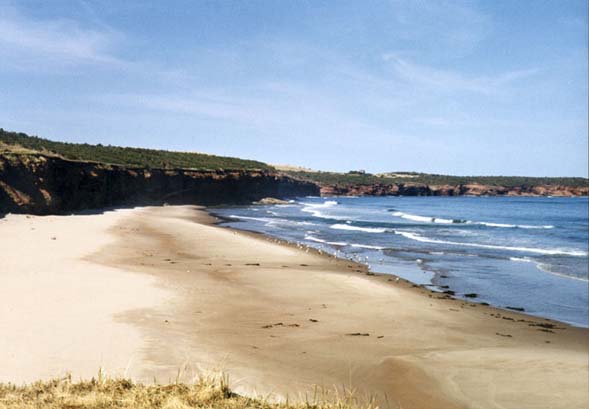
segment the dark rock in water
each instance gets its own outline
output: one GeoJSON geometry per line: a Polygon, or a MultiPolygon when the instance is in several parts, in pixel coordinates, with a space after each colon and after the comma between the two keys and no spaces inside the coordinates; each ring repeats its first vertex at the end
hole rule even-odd
{"type": "Polygon", "coordinates": [[[465,296],[464,297],[470,298],[474,298],[478,297],[478,294],[476,293],[467,293],[463,295],[465,296]]]}
{"type": "Polygon", "coordinates": [[[511,310],[523,312],[525,311],[525,309],[521,307],[515,307],[507,306],[504,308],[511,310]]]}
{"type": "Polygon", "coordinates": [[[289,204],[289,202],[285,200],[275,198],[271,197],[267,197],[255,202],[252,204],[261,205],[278,205],[289,204]]]}
{"type": "Polygon", "coordinates": [[[450,295],[455,295],[455,291],[451,290],[447,290],[442,293],[450,295]]]}

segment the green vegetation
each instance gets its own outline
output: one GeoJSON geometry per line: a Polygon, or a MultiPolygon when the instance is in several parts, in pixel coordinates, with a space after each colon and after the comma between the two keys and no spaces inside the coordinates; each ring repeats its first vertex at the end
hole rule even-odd
{"type": "Polygon", "coordinates": [[[57,142],[22,133],[8,132],[0,127],[0,150],[3,144],[15,147],[22,153],[30,153],[30,150],[56,155],[71,160],[90,161],[111,164],[150,168],[178,168],[204,170],[214,170],[218,169],[235,170],[272,169],[272,167],[262,162],[197,153],[183,152],[177,152],[149,149],[109,146],[71,143],[57,142]]]}
{"type": "Polygon", "coordinates": [[[354,396],[353,391],[346,391],[341,394],[336,394],[332,401],[326,393],[321,393],[303,403],[273,403],[266,400],[242,397],[231,392],[225,379],[211,378],[199,379],[193,384],[176,383],[165,385],[156,384],[148,386],[134,383],[126,379],[106,379],[100,376],[96,379],[73,383],[69,378],[44,382],[38,382],[24,386],[0,384],[0,409],[137,409],[188,409],[192,408],[207,409],[366,409],[375,409],[372,403],[361,405],[354,396]]]}
{"type": "Polygon", "coordinates": [[[293,177],[325,185],[335,185],[344,186],[368,184],[381,184],[386,185],[404,183],[417,183],[431,185],[455,185],[479,183],[486,185],[510,187],[521,186],[553,185],[572,186],[589,186],[589,179],[576,177],[531,177],[509,176],[453,176],[408,172],[392,172],[385,174],[375,175],[367,173],[352,172],[346,173],[325,172],[293,171],[288,170],[283,172],[293,177]]]}

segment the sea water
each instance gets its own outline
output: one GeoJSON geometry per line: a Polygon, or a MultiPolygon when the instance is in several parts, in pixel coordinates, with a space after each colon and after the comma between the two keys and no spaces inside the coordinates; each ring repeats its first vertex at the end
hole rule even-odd
{"type": "Polygon", "coordinates": [[[526,313],[558,320],[582,327],[589,327],[589,198],[483,197],[388,197],[299,198],[286,205],[232,207],[215,209],[216,214],[223,217],[227,226],[257,232],[313,247],[332,254],[367,264],[372,271],[397,275],[419,284],[443,291],[449,289],[459,297],[469,294],[477,294],[471,301],[488,303],[495,306],[524,308],[526,313]]]}

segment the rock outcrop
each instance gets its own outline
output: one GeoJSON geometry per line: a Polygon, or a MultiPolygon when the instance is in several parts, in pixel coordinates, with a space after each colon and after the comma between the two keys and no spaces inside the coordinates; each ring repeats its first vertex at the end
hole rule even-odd
{"type": "Polygon", "coordinates": [[[97,209],[114,206],[160,204],[198,204],[207,205],[248,203],[268,197],[283,198],[312,195],[319,195],[319,187],[313,183],[301,181],[270,171],[223,170],[203,171],[184,169],[150,169],[66,160],[59,157],[40,154],[22,154],[9,153],[0,155],[0,213],[56,214],[87,209],[97,209]]]}

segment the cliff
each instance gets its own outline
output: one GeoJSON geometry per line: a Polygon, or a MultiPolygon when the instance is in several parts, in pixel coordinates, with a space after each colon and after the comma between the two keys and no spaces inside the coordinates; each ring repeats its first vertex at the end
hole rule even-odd
{"type": "Polygon", "coordinates": [[[34,152],[0,152],[0,213],[54,214],[89,209],[98,209],[111,206],[160,204],[199,204],[206,205],[247,203],[267,197],[284,198],[319,194],[319,188],[316,184],[299,180],[268,170],[220,170],[156,169],[104,164],[86,161],[67,160],[58,156],[34,152]]]}
{"type": "Polygon", "coordinates": [[[417,183],[400,183],[386,184],[375,183],[371,184],[337,185],[323,184],[320,190],[322,196],[385,196],[389,195],[396,196],[459,196],[463,195],[474,196],[558,196],[562,197],[583,196],[589,196],[589,186],[545,185],[529,185],[511,186],[489,185],[477,183],[450,185],[432,185],[417,183]]]}

